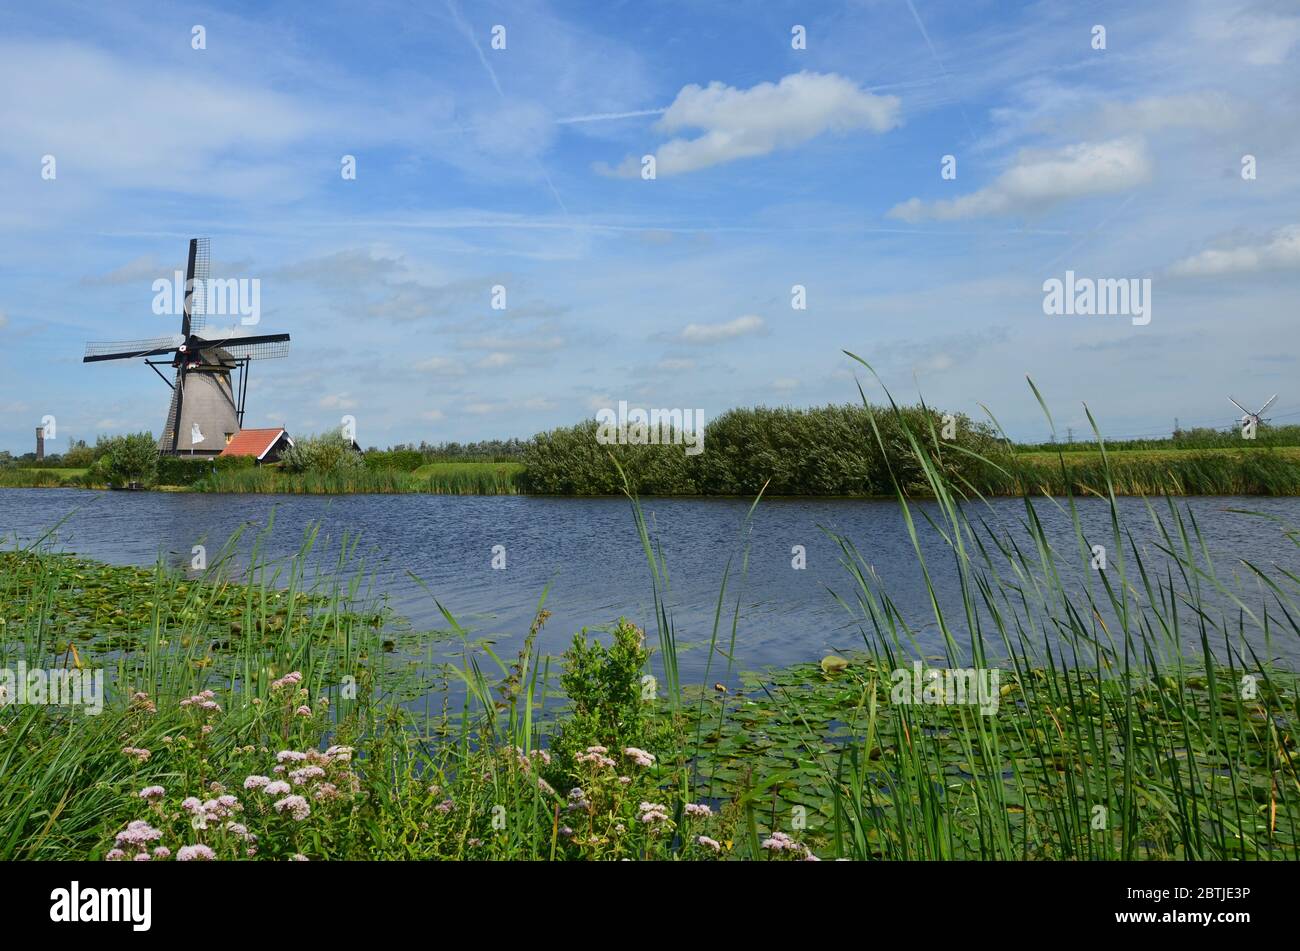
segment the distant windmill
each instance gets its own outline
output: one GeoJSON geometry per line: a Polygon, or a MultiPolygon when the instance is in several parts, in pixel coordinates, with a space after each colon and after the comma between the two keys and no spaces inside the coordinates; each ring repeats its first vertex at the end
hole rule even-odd
{"type": "Polygon", "coordinates": [[[141,358],[172,388],[172,397],[158,449],[162,454],[216,456],[242,427],[250,360],[285,357],[290,337],[287,333],[207,338],[199,335],[205,326],[210,257],[208,238],[190,240],[180,334],[138,341],[87,343],[84,363],[141,358]],[[157,368],[170,364],[174,369],[174,381],[169,381],[157,368]],[[236,385],[232,385],[232,372],[241,371],[236,385]],[[166,360],[147,359],[168,356],[166,360]]]}
{"type": "Polygon", "coordinates": [[[1230,396],[1228,398],[1243,414],[1241,421],[1243,435],[1249,432],[1251,436],[1247,438],[1252,438],[1260,423],[1267,421],[1263,419],[1262,415],[1277,398],[1275,393],[1258,411],[1253,413],[1247,410],[1243,406],[1230,396]]]}

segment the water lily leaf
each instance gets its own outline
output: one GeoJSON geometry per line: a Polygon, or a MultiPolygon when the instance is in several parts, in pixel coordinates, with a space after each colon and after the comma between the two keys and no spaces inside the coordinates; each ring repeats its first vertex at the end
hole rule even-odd
{"type": "Polygon", "coordinates": [[[842,657],[835,655],[828,655],[822,659],[820,663],[822,671],[828,676],[842,671],[848,668],[849,664],[848,660],[842,657]]]}

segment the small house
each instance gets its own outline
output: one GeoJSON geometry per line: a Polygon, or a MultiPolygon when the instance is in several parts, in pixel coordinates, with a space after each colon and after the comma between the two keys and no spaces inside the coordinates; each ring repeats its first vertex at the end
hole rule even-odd
{"type": "Polygon", "coordinates": [[[277,462],[285,449],[294,444],[284,428],[264,428],[262,429],[243,429],[233,435],[219,455],[223,457],[252,457],[257,464],[277,462]]]}

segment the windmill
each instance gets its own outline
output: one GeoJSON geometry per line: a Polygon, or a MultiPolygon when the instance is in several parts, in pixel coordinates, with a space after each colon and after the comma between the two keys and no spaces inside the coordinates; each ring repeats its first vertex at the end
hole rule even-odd
{"type": "Polygon", "coordinates": [[[1254,434],[1260,423],[1264,422],[1262,415],[1277,398],[1276,393],[1254,414],[1247,410],[1229,395],[1228,400],[1243,413],[1241,420],[1243,435],[1248,431],[1252,434],[1247,438],[1254,438],[1254,434]]]}
{"type": "Polygon", "coordinates": [[[229,440],[242,429],[250,361],[287,356],[289,333],[244,336],[202,337],[206,325],[210,256],[208,238],[194,238],[189,243],[185,289],[179,334],[151,339],[119,342],[95,342],[87,343],[83,363],[141,358],[173,391],[159,446],[161,454],[207,456],[219,454],[229,440]],[[171,382],[157,367],[169,365],[175,370],[171,382]],[[232,376],[235,372],[239,374],[232,386],[232,376]]]}

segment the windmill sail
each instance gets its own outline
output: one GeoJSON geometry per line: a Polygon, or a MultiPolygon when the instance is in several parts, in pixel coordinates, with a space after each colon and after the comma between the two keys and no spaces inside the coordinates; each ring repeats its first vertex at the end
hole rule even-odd
{"type": "Polygon", "coordinates": [[[170,336],[128,341],[104,342],[90,342],[86,344],[83,362],[94,362],[165,355],[175,352],[184,339],[178,334],[170,336]]]}
{"type": "Polygon", "coordinates": [[[272,334],[243,337],[229,337],[216,340],[205,340],[200,343],[199,349],[203,352],[217,351],[231,359],[268,359],[285,357],[288,352],[289,334],[272,334]]]}
{"type": "Polygon", "coordinates": [[[188,308],[188,332],[197,334],[205,327],[208,315],[208,301],[210,281],[210,239],[205,237],[192,239],[193,260],[191,273],[187,274],[190,284],[185,297],[188,308]]]}

